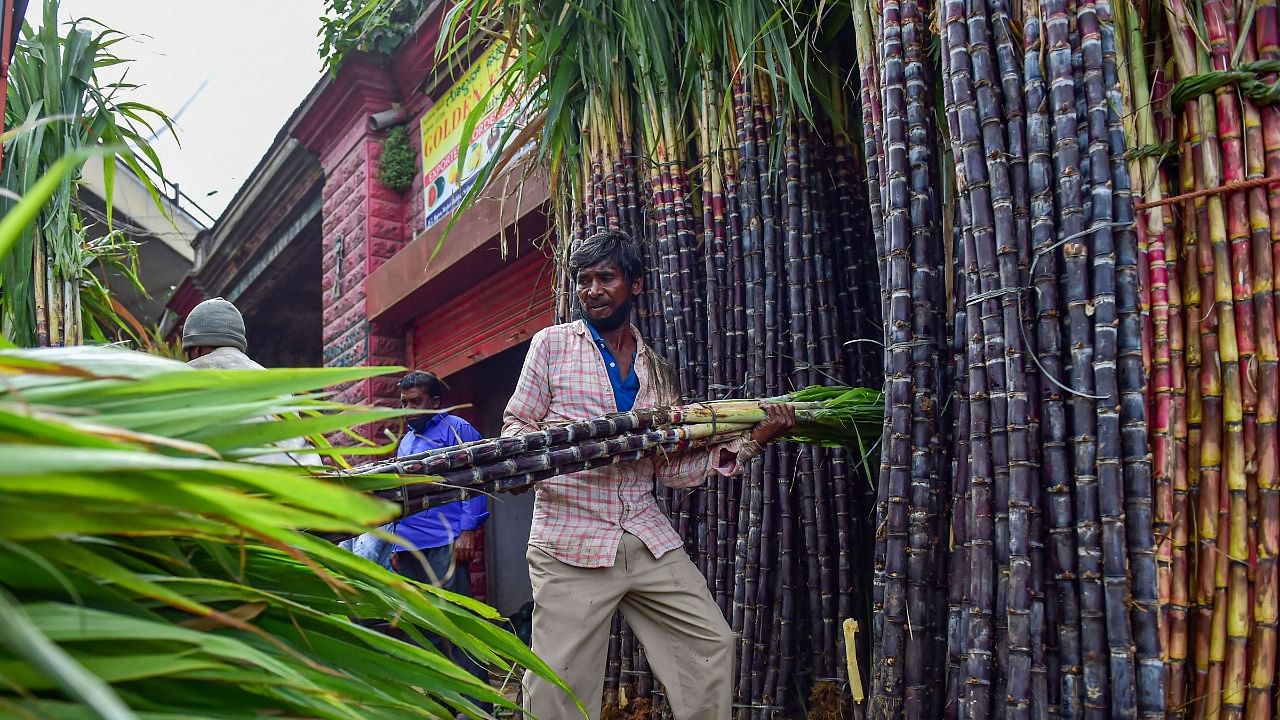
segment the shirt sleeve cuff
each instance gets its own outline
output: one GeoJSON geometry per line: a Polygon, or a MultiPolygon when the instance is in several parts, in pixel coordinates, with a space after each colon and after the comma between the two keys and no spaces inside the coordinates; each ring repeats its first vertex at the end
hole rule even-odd
{"type": "Polygon", "coordinates": [[[715,452],[715,470],[723,476],[730,477],[740,474],[751,460],[762,452],[762,445],[750,439],[749,432],[744,432],[717,446],[715,452]]]}

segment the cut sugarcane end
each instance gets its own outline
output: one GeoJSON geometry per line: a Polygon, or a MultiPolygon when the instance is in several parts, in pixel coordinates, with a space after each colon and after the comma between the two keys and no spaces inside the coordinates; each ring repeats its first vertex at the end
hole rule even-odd
{"type": "Polygon", "coordinates": [[[843,621],[843,628],[847,662],[847,671],[850,684],[851,694],[854,702],[860,704],[864,702],[865,697],[858,665],[856,650],[856,635],[859,629],[859,623],[851,618],[843,621]]]}

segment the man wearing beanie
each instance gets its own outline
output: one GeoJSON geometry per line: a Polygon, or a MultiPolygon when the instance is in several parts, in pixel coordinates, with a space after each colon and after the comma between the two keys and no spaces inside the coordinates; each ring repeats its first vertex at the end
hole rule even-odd
{"type": "Polygon", "coordinates": [[[264,368],[246,355],[247,342],[243,317],[233,303],[219,297],[199,303],[190,313],[183,328],[183,347],[190,367],[209,369],[262,369],[264,368]]]}
{"type": "MultiPolygon", "coordinates": [[[[247,341],[243,317],[233,303],[219,297],[199,303],[189,314],[183,329],[183,348],[189,366],[197,369],[260,370],[265,368],[246,355],[247,341]]],[[[279,465],[320,465],[319,458],[313,454],[272,453],[252,457],[252,462],[279,465]]],[[[274,443],[283,450],[305,449],[309,446],[300,437],[274,443]]]]}

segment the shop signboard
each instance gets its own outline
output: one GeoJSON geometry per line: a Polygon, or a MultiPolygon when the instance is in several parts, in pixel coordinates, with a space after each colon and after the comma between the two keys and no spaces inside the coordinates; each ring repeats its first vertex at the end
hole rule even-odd
{"type": "Polygon", "coordinates": [[[512,124],[524,120],[520,111],[521,101],[528,98],[528,93],[516,93],[504,103],[491,102],[473,131],[470,143],[461,168],[458,163],[459,149],[468,116],[499,81],[505,63],[509,62],[504,43],[495,43],[486,50],[454,86],[438,99],[435,105],[425,113],[421,121],[425,215],[424,230],[449,215],[461,202],[485,163],[503,151],[502,140],[512,124]]]}

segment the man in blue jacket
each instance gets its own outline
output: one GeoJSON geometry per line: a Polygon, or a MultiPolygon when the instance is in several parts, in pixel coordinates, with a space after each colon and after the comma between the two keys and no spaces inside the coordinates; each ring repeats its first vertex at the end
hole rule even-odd
{"type": "MultiPolygon", "coordinates": [[[[471,592],[468,568],[474,556],[476,537],[488,517],[487,498],[482,495],[471,499],[434,507],[400,520],[395,524],[394,532],[406,540],[426,558],[430,570],[404,548],[396,547],[391,563],[401,574],[421,582],[437,584],[448,590],[469,596],[471,592]]],[[[415,370],[399,381],[402,408],[432,410],[438,412],[411,417],[407,422],[408,430],[400,443],[397,455],[401,457],[481,439],[480,433],[464,419],[440,410],[446,387],[433,373],[415,370]]]]}
{"type": "MultiPolygon", "coordinates": [[[[342,547],[375,563],[421,582],[436,584],[451,591],[471,596],[470,580],[467,568],[474,556],[475,539],[488,516],[486,497],[480,496],[469,500],[438,506],[378,528],[404,538],[427,559],[430,573],[409,550],[368,533],[341,542],[342,547]]],[[[481,439],[480,433],[465,420],[444,411],[410,417],[407,422],[407,430],[398,447],[397,457],[481,439]]],[[[398,382],[403,408],[437,411],[441,406],[446,387],[438,377],[427,371],[412,371],[398,382]]]]}
{"type": "MultiPolygon", "coordinates": [[[[423,583],[434,584],[456,593],[472,597],[469,567],[474,555],[477,536],[488,516],[487,498],[482,495],[475,498],[434,507],[399,520],[390,529],[419,551],[426,565],[405,548],[396,545],[390,561],[393,568],[402,575],[423,583]]],[[[431,372],[412,371],[398,383],[403,408],[437,411],[412,417],[407,420],[407,431],[398,448],[399,457],[481,439],[480,433],[466,420],[440,410],[447,387],[431,372]]],[[[489,674],[466,654],[455,647],[440,647],[462,668],[487,683],[489,674]]],[[[480,704],[481,710],[491,711],[487,704],[480,704]]],[[[430,638],[438,646],[443,645],[438,638],[430,638]]]]}

